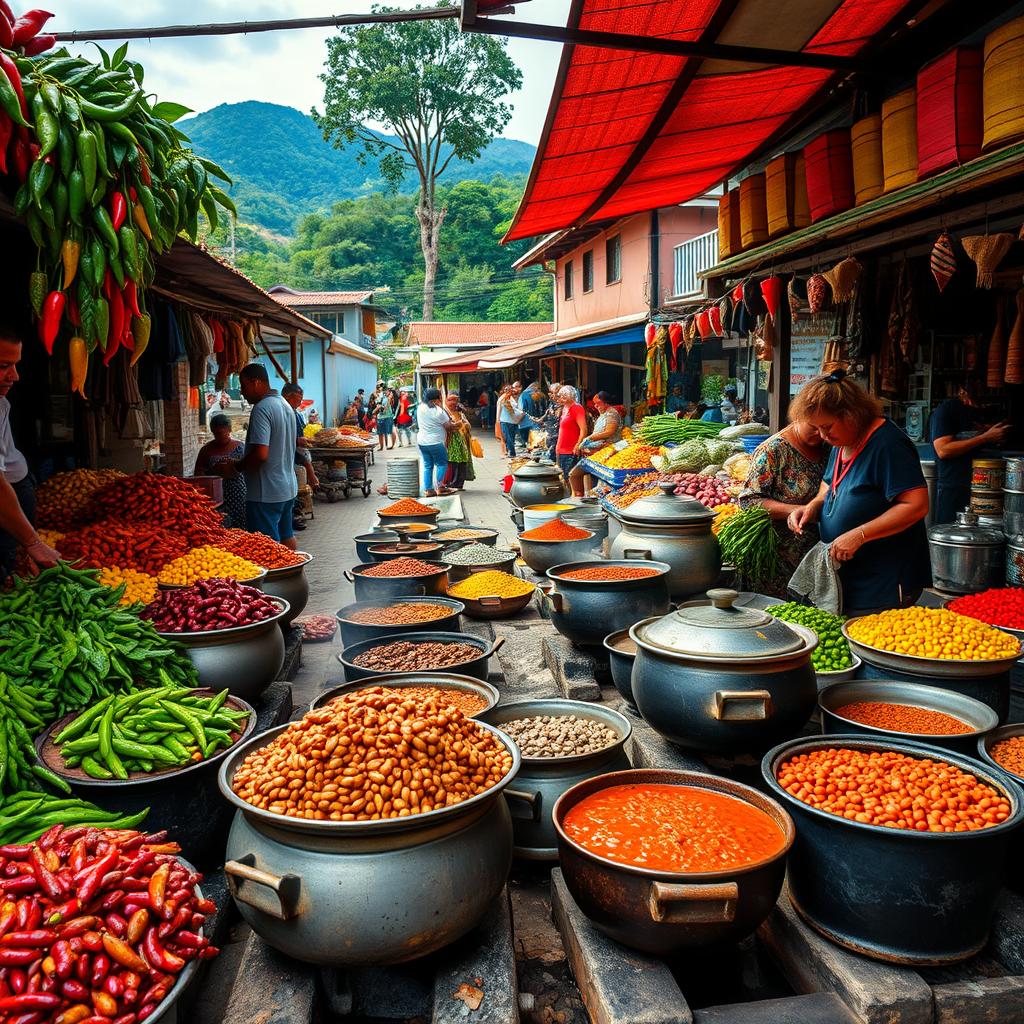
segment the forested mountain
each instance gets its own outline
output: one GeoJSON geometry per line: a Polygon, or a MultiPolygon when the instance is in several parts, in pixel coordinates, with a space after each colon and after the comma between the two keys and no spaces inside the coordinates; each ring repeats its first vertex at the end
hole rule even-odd
{"type": "MultiPolygon", "coordinates": [[[[356,147],[339,150],[325,142],[311,117],[293,108],[260,101],[221,105],[180,123],[180,127],[189,135],[196,151],[220,164],[236,181],[231,193],[239,207],[241,220],[289,237],[299,216],[330,208],[336,201],[368,195],[383,190],[383,184],[373,161],[361,166],[356,159],[356,147]]],[[[488,146],[474,164],[454,160],[441,180],[450,184],[469,179],[488,181],[497,174],[510,177],[528,173],[536,147],[516,140],[497,139],[488,146]]],[[[401,191],[411,191],[417,186],[413,175],[401,191]]]]}

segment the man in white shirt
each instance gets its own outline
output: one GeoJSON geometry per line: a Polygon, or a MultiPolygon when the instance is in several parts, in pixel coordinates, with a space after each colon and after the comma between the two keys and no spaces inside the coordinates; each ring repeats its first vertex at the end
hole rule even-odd
{"type": "Polygon", "coordinates": [[[429,388],[423,394],[423,398],[417,412],[418,433],[417,438],[423,469],[423,488],[425,497],[453,493],[441,485],[448,467],[447,439],[454,427],[453,421],[442,405],[441,392],[435,388],[429,388]]]}
{"type": "Polygon", "coordinates": [[[41,541],[32,524],[35,506],[35,495],[26,460],[20,451],[15,447],[9,421],[10,407],[7,395],[11,387],[19,378],[16,367],[21,357],[21,342],[17,334],[8,328],[0,327],[0,584],[9,576],[14,567],[18,544],[24,546],[34,571],[56,564],[59,557],[58,552],[41,541]]]}

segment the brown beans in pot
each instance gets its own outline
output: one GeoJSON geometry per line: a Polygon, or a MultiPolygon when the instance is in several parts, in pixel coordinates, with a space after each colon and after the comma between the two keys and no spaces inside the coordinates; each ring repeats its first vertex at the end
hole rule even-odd
{"type": "Polygon", "coordinates": [[[430,642],[411,642],[403,641],[386,644],[372,648],[354,658],[352,663],[364,668],[375,669],[386,672],[421,671],[460,664],[480,658],[483,652],[473,645],[462,643],[430,642]]]}

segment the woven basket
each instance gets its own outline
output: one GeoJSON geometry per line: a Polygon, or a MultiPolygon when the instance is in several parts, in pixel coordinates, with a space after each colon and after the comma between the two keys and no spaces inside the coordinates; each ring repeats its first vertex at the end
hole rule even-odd
{"type": "Polygon", "coordinates": [[[764,172],[746,177],[739,185],[740,226],[741,240],[744,249],[766,242],[768,238],[768,228],[766,198],[766,180],[764,172]]]}
{"type": "Polygon", "coordinates": [[[883,101],[881,114],[882,138],[883,185],[885,193],[913,183],[917,180],[917,143],[916,90],[911,87],[883,101]]]}
{"type": "Polygon", "coordinates": [[[922,68],[917,77],[917,138],[918,178],[923,178],[976,158],[981,153],[982,113],[982,52],[980,47],[959,47],[922,68]]]}
{"type": "Polygon", "coordinates": [[[718,213],[719,245],[719,260],[735,255],[742,251],[742,246],[740,228],[740,213],[739,190],[735,189],[728,192],[720,198],[718,213]]]}
{"type": "Polygon", "coordinates": [[[855,203],[859,205],[883,194],[883,179],[881,125],[881,114],[875,114],[864,118],[851,126],[851,149],[855,203]]]}
{"type": "Polygon", "coordinates": [[[806,183],[811,223],[854,206],[854,198],[849,129],[838,129],[824,133],[813,140],[804,149],[806,183]]]}
{"type": "Polygon", "coordinates": [[[810,222],[810,215],[808,206],[803,153],[787,153],[768,163],[765,174],[768,234],[771,238],[807,226],[810,222]]]}
{"type": "Polygon", "coordinates": [[[1024,17],[1020,17],[993,31],[984,41],[983,99],[983,149],[988,150],[1010,142],[1024,136],[1024,17]]]}

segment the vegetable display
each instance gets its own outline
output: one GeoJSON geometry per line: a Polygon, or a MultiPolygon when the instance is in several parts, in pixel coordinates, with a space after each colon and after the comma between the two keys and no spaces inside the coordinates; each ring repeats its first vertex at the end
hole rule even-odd
{"type": "Polygon", "coordinates": [[[133,570],[113,567],[105,567],[100,570],[99,580],[103,585],[118,590],[119,596],[119,603],[123,605],[148,604],[157,597],[157,581],[154,576],[133,570]]]}
{"type": "Polygon", "coordinates": [[[664,445],[670,443],[681,443],[691,439],[717,437],[724,428],[725,424],[700,420],[680,419],[671,414],[645,416],[639,427],[639,437],[644,443],[654,445],[664,445]]]}
{"type": "Polygon", "coordinates": [[[110,469],[97,470],[85,469],[77,469],[56,474],[39,485],[36,491],[36,521],[38,526],[65,529],[79,518],[93,493],[107,484],[125,476],[121,471],[110,469]]]}
{"type": "Polygon", "coordinates": [[[167,563],[187,553],[190,545],[188,539],[178,531],[154,525],[106,520],[70,531],[59,541],[58,550],[68,561],[87,568],[130,570],[156,577],[167,563]]]}
{"type": "MultiPolygon", "coordinates": [[[[490,570],[470,575],[464,580],[449,586],[448,593],[451,597],[473,599],[496,596],[506,598],[522,597],[535,589],[534,584],[508,573],[497,570],[490,570]]],[[[424,607],[420,605],[412,607],[424,607]]]]}
{"type": "Polygon", "coordinates": [[[192,485],[175,477],[149,472],[142,472],[119,478],[94,491],[82,514],[83,522],[91,523],[108,520],[145,523],[151,528],[157,526],[175,530],[188,537],[192,543],[203,543],[222,534],[222,517],[208,495],[192,485]]]}
{"type": "Polygon", "coordinates": [[[951,715],[918,706],[878,701],[863,701],[840,706],[833,713],[837,716],[876,728],[899,733],[919,735],[961,735],[974,731],[973,727],[951,715]]]}
{"type": "Polygon", "coordinates": [[[43,833],[36,842],[0,847],[6,876],[1,882],[7,900],[0,906],[1,956],[5,992],[0,998],[3,1020],[25,1024],[66,1024],[113,1020],[130,1024],[150,1018],[190,960],[213,958],[219,952],[202,933],[206,917],[217,907],[194,893],[201,876],[189,870],[177,859],[178,844],[166,841],[166,832],[147,835],[134,831],[56,825],[43,833]]]}
{"type": "Polygon", "coordinates": [[[166,564],[158,575],[158,583],[170,585],[191,585],[203,580],[218,578],[229,578],[239,580],[248,580],[258,578],[264,572],[260,567],[247,560],[220,549],[212,545],[204,545],[196,548],[166,564]]]}
{"type": "Polygon", "coordinates": [[[31,843],[55,825],[61,824],[67,827],[86,826],[107,829],[132,829],[141,824],[148,814],[148,809],[129,815],[104,810],[84,800],[21,789],[10,793],[0,801],[0,844],[6,845],[31,843]]]}
{"type": "Polygon", "coordinates": [[[1020,630],[1024,630],[1024,590],[1014,587],[988,589],[980,593],[965,595],[949,602],[946,607],[951,611],[976,619],[994,626],[1020,630]]]}
{"type": "Polygon", "coordinates": [[[610,469],[644,469],[650,467],[652,457],[658,454],[658,447],[646,444],[635,443],[618,450],[609,446],[588,457],[589,461],[604,465],[610,469]]]}
{"type": "Polygon", "coordinates": [[[303,555],[294,551],[277,541],[263,534],[255,533],[240,529],[227,529],[216,541],[216,546],[266,569],[284,568],[302,563],[304,559],[303,555]]]}
{"type": "Polygon", "coordinates": [[[257,588],[238,583],[235,579],[210,578],[179,590],[161,592],[158,597],[141,612],[141,617],[151,622],[160,633],[202,632],[254,624],[279,613],[282,606],[257,588]]]}
{"type": "Polygon", "coordinates": [[[523,757],[553,758],[582,755],[599,751],[619,741],[618,733],[601,722],[574,715],[537,715],[503,722],[501,727],[517,744],[523,757]]]}
{"type": "Polygon", "coordinates": [[[651,463],[662,472],[667,473],[682,471],[698,471],[710,466],[716,466],[716,472],[733,453],[734,447],[732,443],[713,438],[692,438],[676,446],[666,450],[666,454],[652,457],[651,463]]]}
{"type": "Polygon", "coordinates": [[[678,473],[666,478],[672,480],[676,485],[674,492],[677,495],[683,495],[694,497],[708,508],[715,509],[733,502],[733,497],[722,483],[713,476],[707,476],[691,473],[678,473]]]}
{"type": "Polygon", "coordinates": [[[0,647],[4,652],[4,666],[9,682],[21,687],[32,686],[48,703],[48,715],[38,715],[47,721],[91,704],[109,694],[134,687],[136,680],[150,684],[195,686],[197,676],[191,662],[179,648],[157,634],[152,625],[119,605],[117,592],[101,584],[94,570],[75,570],[62,562],[30,580],[16,579],[10,589],[0,594],[0,647]]]}
{"type": "Polygon", "coordinates": [[[52,740],[59,746],[66,768],[79,768],[94,779],[128,779],[129,773],[168,770],[206,759],[237,741],[249,716],[247,711],[233,709],[225,704],[229,693],[226,689],[215,695],[207,695],[179,687],[155,687],[126,694],[110,695],[70,721],[52,740]]]}
{"type": "MultiPolygon", "coordinates": [[[[50,355],[61,331],[74,341],[69,347],[74,382],[81,391],[89,353],[99,346],[106,366],[123,347],[134,364],[147,346],[151,325],[143,295],[155,277],[154,256],[169,248],[180,233],[196,240],[201,212],[216,230],[223,209],[235,214],[233,202],[214,181],[231,184],[229,176],[214,163],[196,156],[188,146],[188,137],[173,125],[188,109],[176,103],[157,103],[143,89],[143,65],[127,58],[127,43],[111,54],[99,49],[102,63],[94,63],[63,48],[45,54],[54,37],[38,36],[22,44],[24,57],[0,49],[0,159],[20,184],[14,199],[15,214],[23,218],[40,255],[28,288],[42,343],[50,355]]],[[[17,25],[9,41],[3,32],[6,21],[0,15],[0,44],[20,45],[17,25]]]]}
{"type": "Polygon", "coordinates": [[[843,616],[830,613],[820,609],[794,602],[788,602],[783,604],[770,607],[766,610],[775,617],[786,622],[795,622],[811,629],[818,635],[818,645],[812,655],[812,664],[816,672],[840,671],[852,667],[853,661],[849,646],[842,632],[842,624],[845,620],[843,616]]]}
{"type": "Polygon", "coordinates": [[[848,635],[854,640],[873,648],[924,658],[948,660],[991,660],[1015,657],[1020,651],[1020,643],[1013,637],[977,620],[948,610],[916,606],[903,609],[894,609],[852,620],[847,627],[848,635]]]}
{"type": "Polygon", "coordinates": [[[718,535],[723,562],[734,565],[743,578],[755,586],[770,581],[779,571],[778,539],[769,514],[761,505],[755,505],[728,518],[721,524],[718,535]]]}

